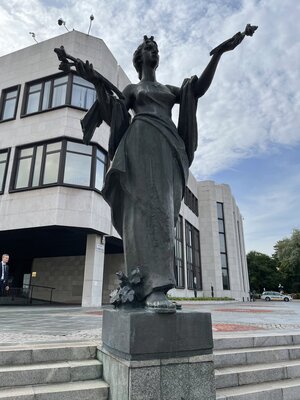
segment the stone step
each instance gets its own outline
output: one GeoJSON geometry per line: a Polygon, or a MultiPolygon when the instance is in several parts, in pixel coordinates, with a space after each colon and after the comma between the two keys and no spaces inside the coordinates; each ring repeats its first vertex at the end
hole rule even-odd
{"type": "Polygon", "coordinates": [[[291,361],[282,361],[277,363],[259,364],[242,366],[218,369],[215,369],[216,386],[218,389],[253,384],[283,380],[285,379],[300,378],[300,360],[295,360],[291,361]]]}
{"type": "Polygon", "coordinates": [[[97,346],[89,343],[84,343],[74,343],[70,344],[66,343],[56,344],[23,345],[5,346],[0,346],[0,366],[9,365],[16,365],[36,363],[60,361],[71,361],[89,359],[96,359],[96,354],[97,346]]]}
{"type": "Polygon", "coordinates": [[[262,383],[254,385],[247,385],[224,389],[218,389],[216,399],[219,400],[300,400],[300,379],[299,378],[295,379],[287,379],[275,382],[262,383]]]}
{"type": "Polygon", "coordinates": [[[272,363],[273,362],[280,361],[295,360],[300,359],[300,344],[296,345],[291,345],[275,346],[255,348],[242,348],[219,350],[214,350],[214,363],[216,368],[250,364],[272,363]]]}
{"type": "Polygon", "coordinates": [[[14,366],[8,366],[0,367],[0,387],[15,387],[19,386],[43,384],[57,383],[81,381],[96,379],[102,378],[102,363],[95,359],[93,360],[69,361],[50,363],[42,363],[14,366]]]}
{"type": "Polygon", "coordinates": [[[214,350],[235,349],[247,348],[266,347],[274,346],[291,345],[300,345],[300,334],[291,334],[287,335],[283,333],[284,334],[263,334],[259,333],[254,336],[248,336],[232,337],[228,336],[220,338],[214,338],[214,350]]]}
{"type": "Polygon", "coordinates": [[[6,389],[0,389],[0,399],[11,400],[108,400],[108,386],[103,380],[95,380],[91,381],[77,382],[30,386],[6,389]]]}

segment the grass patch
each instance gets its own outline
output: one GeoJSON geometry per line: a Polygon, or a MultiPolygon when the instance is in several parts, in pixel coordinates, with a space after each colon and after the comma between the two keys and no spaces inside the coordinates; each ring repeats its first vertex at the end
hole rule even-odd
{"type": "Polygon", "coordinates": [[[178,301],[224,301],[235,300],[234,298],[226,297],[196,297],[198,298],[193,297],[189,298],[190,297],[173,297],[169,296],[167,297],[171,300],[178,301]]]}

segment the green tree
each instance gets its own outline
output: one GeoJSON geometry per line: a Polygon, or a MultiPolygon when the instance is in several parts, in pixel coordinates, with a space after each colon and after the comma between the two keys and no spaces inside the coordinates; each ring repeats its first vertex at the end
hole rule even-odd
{"type": "Polygon", "coordinates": [[[261,293],[265,287],[266,290],[278,290],[278,286],[281,281],[281,276],[276,259],[265,254],[254,251],[250,251],[247,255],[247,260],[249,275],[250,287],[252,291],[254,291],[261,293]]]}
{"type": "Polygon", "coordinates": [[[300,229],[294,229],[290,238],[285,238],[277,242],[274,247],[275,251],[274,258],[278,261],[279,270],[282,275],[284,290],[290,292],[300,292],[300,229]]]}

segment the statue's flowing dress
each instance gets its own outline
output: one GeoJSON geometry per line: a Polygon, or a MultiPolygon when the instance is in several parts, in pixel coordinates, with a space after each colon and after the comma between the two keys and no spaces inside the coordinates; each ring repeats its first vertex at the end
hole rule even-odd
{"type": "Polygon", "coordinates": [[[123,240],[125,259],[128,274],[132,268],[140,267],[143,278],[143,289],[142,298],[154,291],[161,290],[165,292],[175,286],[174,265],[174,229],[178,216],[188,174],[189,162],[184,141],[180,136],[171,118],[171,110],[176,100],[176,96],[172,93],[168,87],[152,82],[145,84],[139,84],[135,99],[137,108],[144,111],[136,114],[117,147],[112,163],[106,177],[102,194],[111,207],[113,224],[123,240]],[[153,111],[153,104],[162,110],[161,114],[153,111]]]}

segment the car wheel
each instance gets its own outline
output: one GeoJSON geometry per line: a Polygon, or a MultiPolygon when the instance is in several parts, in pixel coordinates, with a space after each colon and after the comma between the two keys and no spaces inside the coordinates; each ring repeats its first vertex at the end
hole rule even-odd
{"type": "Polygon", "coordinates": [[[285,297],[284,300],[285,302],[289,302],[289,298],[285,297]]]}
{"type": "Polygon", "coordinates": [[[270,301],[271,300],[270,297],[266,297],[265,300],[266,301],[270,301]]]}

